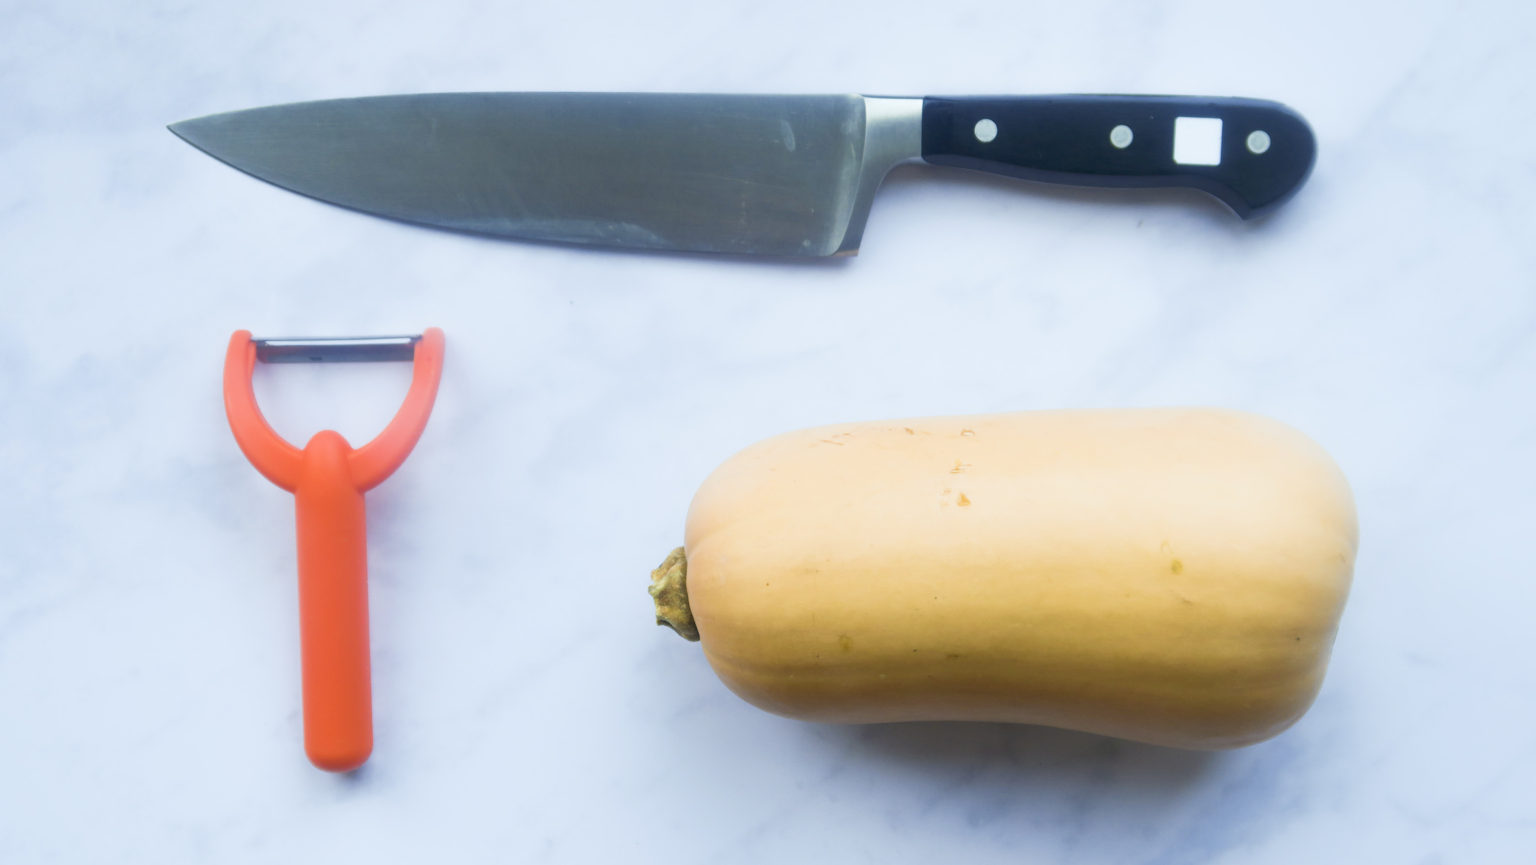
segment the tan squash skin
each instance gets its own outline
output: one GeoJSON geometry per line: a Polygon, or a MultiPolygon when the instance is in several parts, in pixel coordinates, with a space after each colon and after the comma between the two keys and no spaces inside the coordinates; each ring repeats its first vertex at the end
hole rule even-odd
{"type": "Polygon", "coordinates": [[[1319,689],[1350,581],[1358,537],[1348,484],[1326,454],[1302,434],[1261,416],[1207,409],[1039,412],[837,425],[791,433],[753,445],[710,475],[693,500],[686,527],[686,598],[710,664],[732,691],[761,708],[795,718],[829,722],[972,720],[1042,724],[1185,748],[1229,748],[1272,737],[1303,715],[1319,689]]]}

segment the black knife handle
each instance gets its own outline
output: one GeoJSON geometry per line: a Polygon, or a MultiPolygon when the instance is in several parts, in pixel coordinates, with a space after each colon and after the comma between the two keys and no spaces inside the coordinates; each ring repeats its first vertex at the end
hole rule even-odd
{"type": "Polygon", "coordinates": [[[925,161],[1052,183],[1107,187],[1195,187],[1217,197],[1244,219],[1260,216],[1289,198],[1309,176],[1317,151],[1314,136],[1303,118],[1280,103],[1255,99],[1154,96],[1061,95],[1016,97],[925,97],[922,115],[922,154],[925,161]]]}

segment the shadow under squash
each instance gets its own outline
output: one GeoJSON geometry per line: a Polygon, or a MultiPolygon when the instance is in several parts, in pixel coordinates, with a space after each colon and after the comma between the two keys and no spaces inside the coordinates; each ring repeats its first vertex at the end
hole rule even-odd
{"type": "Polygon", "coordinates": [[[843,749],[850,763],[882,763],[937,789],[962,785],[1016,791],[1025,788],[1084,793],[1095,790],[1122,800],[1168,800],[1199,787],[1202,779],[1215,774],[1231,752],[1191,751],[1118,740],[1097,735],[1029,725],[964,722],[915,722],[858,726],[816,725],[818,737],[843,749]]]}

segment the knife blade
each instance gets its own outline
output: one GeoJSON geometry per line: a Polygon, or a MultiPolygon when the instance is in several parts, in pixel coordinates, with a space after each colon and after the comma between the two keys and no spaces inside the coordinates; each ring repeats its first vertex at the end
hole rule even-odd
{"type": "Polygon", "coordinates": [[[447,93],[364,97],[296,103],[217,114],[172,124],[170,130],[205,153],[279,187],[366,213],[445,229],[531,240],[627,248],[774,256],[822,256],[857,253],[876,190],[891,169],[904,162],[923,161],[1043,182],[1106,187],[1191,187],[1213,195],[1244,219],[1264,215],[1289,198],[1307,178],[1315,158],[1315,137],[1302,117],[1279,103],[1253,99],[1152,96],[876,97],[856,95],[734,95],[627,93],[447,93]]]}

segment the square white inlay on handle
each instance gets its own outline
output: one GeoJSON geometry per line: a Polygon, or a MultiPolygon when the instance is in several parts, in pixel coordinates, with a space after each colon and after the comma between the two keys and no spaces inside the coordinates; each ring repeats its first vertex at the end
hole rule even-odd
{"type": "Polygon", "coordinates": [[[1173,159],[1175,163],[1191,165],[1219,165],[1221,161],[1221,145],[1223,121],[1217,118],[1185,117],[1181,116],[1175,119],[1173,159]]]}

